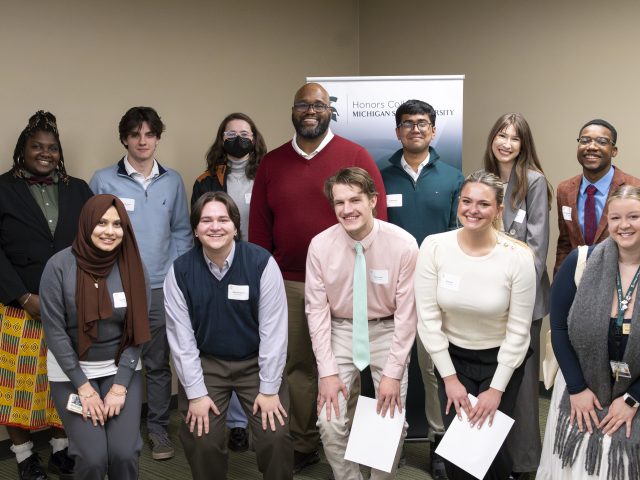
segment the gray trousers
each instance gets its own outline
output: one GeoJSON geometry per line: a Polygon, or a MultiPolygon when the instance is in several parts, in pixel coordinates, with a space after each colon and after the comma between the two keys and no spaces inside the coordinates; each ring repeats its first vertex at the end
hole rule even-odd
{"type": "MultiPolygon", "coordinates": [[[[140,372],[135,372],[128,387],[125,404],[119,415],[106,420],[104,426],[94,426],[90,420],[85,421],[81,415],[67,411],[66,407],[69,395],[78,391],[71,382],[51,382],[50,387],[52,398],[69,440],[69,454],[75,461],[74,479],[79,480],[104,480],[107,473],[111,479],[126,480],[138,480],[139,455],[143,444],[140,433],[140,419],[142,399],[142,377],[140,372]]],[[[114,376],[89,380],[102,399],[112,386],[114,376]]]]}
{"type": "Polygon", "coordinates": [[[539,417],[539,374],[540,352],[540,335],[542,320],[538,319],[533,321],[530,329],[532,354],[526,361],[523,378],[514,408],[514,415],[515,423],[505,443],[508,451],[513,461],[513,472],[535,472],[539,464],[542,446],[540,438],[539,417]]]}
{"type": "Polygon", "coordinates": [[[171,371],[169,363],[169,355],[170,351],[166,334],[164,299],[163,288],[151,290],[149,321],[151,340],[143,345],[141,358],[145,371],[147,398],[147,426],[149,432],[163,433],[167,429],[170,418],[171,382],[171,371]]]}

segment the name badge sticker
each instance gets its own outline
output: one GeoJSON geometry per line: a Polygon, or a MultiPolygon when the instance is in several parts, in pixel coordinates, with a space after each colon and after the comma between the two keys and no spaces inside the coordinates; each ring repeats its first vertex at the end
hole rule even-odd
{"type": "Polygon", "coordinates": [[[402,207],[403,205],[403,201],[402,194],[390,194],[386,196],[387,202],[387,206],[388,208],[397,207],[402,207]]]}
{"type": "Polygon", "coordinates": [[[245,193],[245,204],[250,204],[251,200],[252,193],[250,191],[249,193],[245,193]]]}
{"type": "Polygon", "coordinates": [[[372,269],[368,272],[370,273],[370,278],[372,283],[377,284],[385,285],[389,283],[389,274],[388,270],[376,270],[372,269]]]}
{"type": "Polygon", "coordinates": [[[113,303],[115,308],[123,308],[127,307],[127,303],[125,293],[123,292],[114,292],[113,295],[113,303]]]}
{"type": "Polygon", "coordinates": [[[524,220],[526,215],[526,211],[521,209],[519,209],[514,220],[515,222],[519,223],[523,223],[524,220]]]}
{"type": "Polygon", "coordinates": [[[118,197],[121,200],[125,207],[126,211],[130,212],[134,211],[135,207],[135,199],[118,197]]]}
{"type": "Polygon", "coordinates": [[[443,273],[441,277],[441,286],[448,290],[455,291],[459,291],[460,285],[461,277],[453,274],[443,273]]]}
{"type": "Polygon", "coordinates": [[[237,285],[229,284],[228,289],[228,299],[233,300],[249,300],[249,285],[237,285]]]}
{"type": "Polygon", "coordinates": [[[572,208],[568,206],[562,206],[562,213],[564,220],[571,221],[572,219],[572,208]]]}

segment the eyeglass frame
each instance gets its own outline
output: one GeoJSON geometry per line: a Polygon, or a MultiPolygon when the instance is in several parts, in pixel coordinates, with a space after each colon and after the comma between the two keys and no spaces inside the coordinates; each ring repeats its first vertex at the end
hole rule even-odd
{"type": "Polygon", "coordinates": [[[413,122],[408,120],[404,120],[406,121],[400,122],[397,126],[397,128],[405,130],[410,131],[417,127],[419,131],[425,131],[434,124],[425,120],[421,120],[417,122],[413,122]],[[420,123],[427,124],[422,128],[420,127],[420,123]]]}
{"type": "Polygon", "coordinates": [[[233,139],[239,136],[243,138],[248,138],[250,139],[254,137],[254,136],[253,132],[244,130],[240,132],[230,131],[224,131],[223,133],[223,137],[225,137],[229,139],[233,139]],[[243,135],[243,133],[247,134],[249,135],[243,135]]]}
{"type": "Polygon", "coordinates": [[[599,137],[580,136],[576,139],[578,143],[583,146],[587,146],[595,142],[598,146],[605,147],[609,145],[615,147],[616,145],[614,141],[606,137],[599,136],[599,137]],[[581,141],[584,139],[588,139],[588,141],[581,141]],[[603,143],[602,141],[606,141],[603,143]]]}
{"type": "Polygon", "coordinates": [[[303,113],[307,112],[312,107],[314,111],[318,113],[323,113],[326,111],[331,109],[331,106],[320,102],[309,103],[307,102],[297,102],[293,104],[292,109],[299,113],[303,113]]]}

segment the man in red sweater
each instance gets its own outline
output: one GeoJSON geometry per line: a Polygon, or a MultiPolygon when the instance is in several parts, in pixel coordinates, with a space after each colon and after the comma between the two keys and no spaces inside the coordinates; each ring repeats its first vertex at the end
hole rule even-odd
{"type": "Polygon", "coordinates": [[[320,84],[310,83],[304,85],[296,92],[292,109],[292,122],[296,131],[292,141],[287,142],[266,155],[259,166],[253,188],[250,208],[249,241],[265,248],[272,253],[283,274],[288,303],[289,329],[287,364],[285,368],[290,390],[290,431],[294,441],[294,472],[319,461],[319,434],[316,426],[318,382],[316,364],[312,349],[305,313],[304,298],[305,266],[308,246],[314,236],[336,223],[336,218],[323,193],[324,181],[342,168],[356,166],[366,169],[372,177],[379,193],[377,206],[378,218],[387,221],[386,197],[380,173],[374,161],[363,147],[333,134],[329,127],[331,116],[329,94],[320,84]]]}

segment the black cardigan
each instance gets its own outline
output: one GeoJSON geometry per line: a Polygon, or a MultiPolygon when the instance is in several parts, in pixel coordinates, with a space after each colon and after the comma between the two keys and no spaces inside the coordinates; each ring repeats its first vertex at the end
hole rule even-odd
{"type": "Polygon", "coordinates": [[[75,237],[78,225],[79,214],[86,200],[93,195],[86,182],[80,179],[69,177],[68,183],[58,182],[58,202],[59,214],[55,234],[52,236],[43,213],[33,197],[25,180],[13,176],[10,171],[0,175],[0,303],[19,306],[18,298],[28,292],[38,294],[41,275],[46,263],[52,255],[71,245],[75,237]]]}

